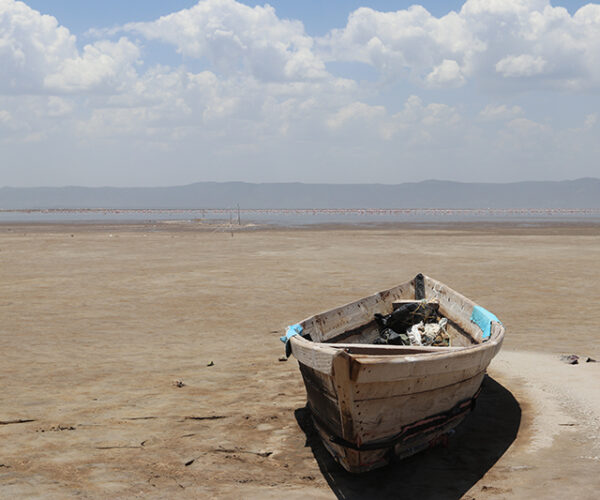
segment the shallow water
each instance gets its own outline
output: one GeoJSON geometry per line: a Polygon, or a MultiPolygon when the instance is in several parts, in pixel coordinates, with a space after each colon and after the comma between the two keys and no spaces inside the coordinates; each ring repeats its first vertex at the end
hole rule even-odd
{"type": "Polygon", "coordinates": [[[219,222],[237,224],[257,223],[287,227],[320,224],[408,223],[479,222],[512,222],[518,224],[600,222],[600,209],[447,209],[259,209],[227,209],[130,209],[126,210],[102,209],[49,209],[47,210],[0,210],[0,222],[72,223],[81,222],[116,223],[166,221],[184,221],[219,222]]]}

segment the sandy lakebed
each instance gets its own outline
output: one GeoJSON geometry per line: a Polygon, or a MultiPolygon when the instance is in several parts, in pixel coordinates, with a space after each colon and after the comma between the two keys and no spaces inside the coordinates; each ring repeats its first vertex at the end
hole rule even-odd
{"type": "Polygon", "coordinates": [[[0,364],[0,498],[425,498],[446,499],[555,498],[592,499],[600,496],[600,363],[563,364],[558,357],[565,352],[600,359],[600,225],[591,224],[543,224],[526,227],[507,224],[453,224],[430,226],[315,227],[300,229],[247,228],[233,232],[197,223],[164,223],[154,224],[0,224],[0,327],[2,360],[0,364]],[[412,278],[418,271],[433,276],[494,312],[508,328],[502,352],[491,364],[478,406],[447,444],[380,470],[356,477],[342,471],[325,452],[312,431],[305,407],[305,392],[296,360],[278,361],[284,348],[277,338],[288,324],[412,278]]]}

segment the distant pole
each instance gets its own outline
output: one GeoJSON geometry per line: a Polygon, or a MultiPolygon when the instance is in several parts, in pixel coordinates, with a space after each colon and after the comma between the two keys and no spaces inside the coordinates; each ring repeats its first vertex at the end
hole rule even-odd
{"type": "Polygon", "coordinates": [[[241,225],[240,212],[240,207],[238,202],[237,207],[238,223],[238,225],[241,225]]]}

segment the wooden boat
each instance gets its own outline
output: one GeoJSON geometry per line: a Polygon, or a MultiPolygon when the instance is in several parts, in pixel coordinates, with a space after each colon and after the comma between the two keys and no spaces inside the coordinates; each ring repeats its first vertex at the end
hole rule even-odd
{"type": "Polygon", "coordinates": [[[463,420],[473,407],[488,365],[501,347],[505,330],[500,321],[492,314],[439,281],[420,274],[410,281],[343,306],[308,318],[290,328],[283,340],[286,344],[286,351],[297,358],[306,388],[308,404],[313,420],[326,448],[345,469],[351,472],[363,472],[386,465],[393,457],[404,458],[437,443],[463,420]],[[430,347],[374,345],[373,341],[380,333],[373,314],[391,314],[396,304],[411,301],[439,301],[439,314],[447,319],[448,347],[430,347]]]}

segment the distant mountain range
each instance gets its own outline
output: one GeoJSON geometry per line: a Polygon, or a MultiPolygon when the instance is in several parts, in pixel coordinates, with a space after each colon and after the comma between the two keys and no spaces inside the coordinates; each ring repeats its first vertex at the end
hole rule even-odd
{"type": "Polygon", "coordinates": [[[101,187],[78,187],[0,188],[0,209],[97,208],[130,209],[165,209],[232,208],[238,205],[243,208],[471,208],[600,208],[600,178],[583,178],[578,180],[502,183],[466,183],[432,180],[394,185],[374,184],[332,184],[266,183],[256,184],[240,182],[201,182],[183,186],[127,188],[101,187]]]}

